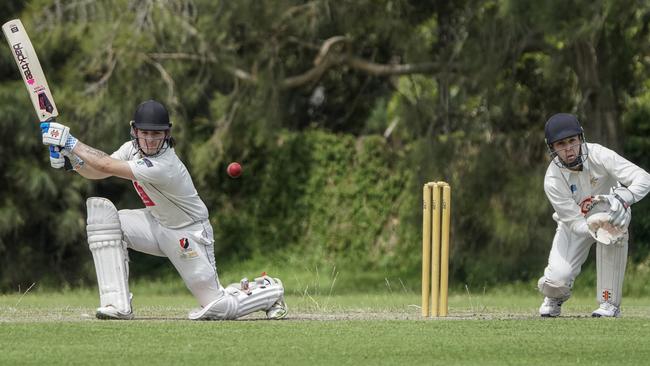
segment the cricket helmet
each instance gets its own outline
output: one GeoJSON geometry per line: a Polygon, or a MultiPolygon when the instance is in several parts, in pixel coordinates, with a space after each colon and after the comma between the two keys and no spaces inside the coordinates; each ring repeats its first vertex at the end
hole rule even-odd
{"type": "Polygon", "coordinates": [[[545,139],[551,158],[555,164],[563,168],[573,168],[579,166],[586,160],[588,153],[586,142],[584,135],[584,131],[575,115],[564,113],[557,113],[549,118],[546,122],[545,127],[545,139]],[[557,153],[553,148],[553,143],[572,136],[578,136],[580,140],[581,144],[580,152],[577,158],[571,163],[566,163],[559,158],[557,153]]]}
{"type": "MultiPolygon", "coordinates": [[[[136,109],[133,119],[130,123],[131,127],[131,139],[134,146],[140,153],[146,156],[153,157],[157,156],[166,151],[168,147],[173,147],[175,143],[170,131],[172,124],[169,118],[169,114],[166,108],[160,103],[154,100],[149,100],[140,104],[136,109]],[[148,153],[143,150],[138,137],[137,130],[150,131],[165,131],[164,138],[158,139],[158,145],[157,150],[153,153],[148,153]]],[[[147,140],[151,140],[149,137],[147,140]]]]}
{"type": "Polygon", "coordinates": [[[140,104],[135,111],[132,123],[132,126],[138,129],[147,130],[166,130],[171,128],[171,123],[169,118],[169,114],[165,107],[160,103],[154,100],[149,100],[140,104]]]}

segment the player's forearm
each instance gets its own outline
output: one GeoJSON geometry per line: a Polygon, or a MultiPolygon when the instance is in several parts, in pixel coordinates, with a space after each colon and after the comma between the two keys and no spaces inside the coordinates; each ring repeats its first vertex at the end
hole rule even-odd
{"type": "Polygon", "coordinates": [[[72,151],[75,154],[85,161],[85,165],[89,166],[97,172],[101,174],[98,178],[104,178],[110,176],[115,176],[131,180],[136,180],[134,175],[128,162],[112,158],[111,156],[99,150],[86,145],[79,141],[78,140],[72,151]]]}
{"type": "Polygon", "coordinates": [[[89,165],[88,164],[84,164],[83,166],[76,170],[77,173],[82,176],[88,179],[103,179],[111,176],[110,174],[104,173],[97,170],[93,168],[89,165]]]}
{"type": "Polygon", "coordinates": [[[107,154],[97,149],[91,147],[85,144],[80,141],[79,140],[72,151],[72,152],[81,158],[85,163],[85,165],[89,166],[97,172],[105,174],[110,175],[110,166],[113,159],[107,154]]]}
{"type": "Polygon", "coordinates": [[[616,192],[630,205],[640,201],[650,192],[650,174],[635,164],[612,151],[603,149],[606,153],[604,162],[605,167],[612,171],[612,173],[618,182],[620,182],[625,188],[620,189],[616,192]]]}

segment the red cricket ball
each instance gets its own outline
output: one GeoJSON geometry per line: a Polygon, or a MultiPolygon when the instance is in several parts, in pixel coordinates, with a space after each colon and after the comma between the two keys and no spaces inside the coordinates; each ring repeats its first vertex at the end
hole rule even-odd
{"type": "Polygon", "coordinates": [[[240,164],[236,162],[233,162],[228,165],[227,169],[227,173],[230,177],[234,178],[238,178],[241,174],[242,172],[242,168],[240,164]]]}

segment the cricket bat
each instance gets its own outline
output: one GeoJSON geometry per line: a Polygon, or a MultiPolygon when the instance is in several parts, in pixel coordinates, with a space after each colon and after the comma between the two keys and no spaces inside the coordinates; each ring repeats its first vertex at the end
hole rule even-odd
{"type": "MultiPolygon", "coordinates": [[[[54,100],[38,58],[30,39],[22,23],[19,19],[14,19],[9,21],[2,25],[2,30],[9,45],[19,70],[29,94],[32,104],[40,122],[55,121],[58,113],[54,100]]],[[[69,167],[69,159],[65,157],[66,169],[69,167]]]]}
{"type": "Polygon", "coordinates": [[[28,35],[22,23],[18,18],[7,22],[1,27],[9,45],[31,99],[34,108],[40,121],[43,122],[53,120],[59,115],[50,89],[36,53],[28,35]]]}

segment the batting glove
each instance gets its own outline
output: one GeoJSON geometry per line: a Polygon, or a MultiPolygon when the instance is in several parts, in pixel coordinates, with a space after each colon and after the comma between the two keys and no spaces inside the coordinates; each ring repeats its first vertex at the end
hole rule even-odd
{"type": "Polygon", "coordinates": [[[71,135],[69,131],[69,127],[55,122],[42,122],[40,126],[42,134],[42,138],[43,144],[59,146],[71,152],[78,140],[71,135]]]}
{"type": "Polygon", "coordinates": [[[59,169],[63,168],[65,164],[65,157],[61,154],[59,150],[60,148],[57,146],[50,145],[49,147],[50,163],[52,168],[59,169]]]}
{"type": "Polygon", "coordinates": [[[71,166],[66,168],[68,169],[72,168],[71,169],[75,171],[78,171],[84,164],[84,162],[80,157],[66,149],[62,149],[60,154],[69,159],[70,165],[71,166]]]}

